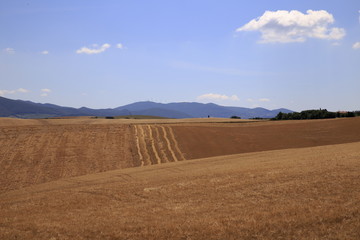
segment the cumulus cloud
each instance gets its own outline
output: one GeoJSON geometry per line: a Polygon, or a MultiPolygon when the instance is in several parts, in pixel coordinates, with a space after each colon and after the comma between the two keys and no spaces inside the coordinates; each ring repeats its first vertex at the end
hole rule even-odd
{"type": "Polygon", "coordinates": [[[352,47],[354,48],[352,49],[360,49],[360,42],[355,42],[357,43],[354,43],[352,47]]]}
{"type": "Polygon", "coordinates": [[[123,49],[124,48],[123,44],[119,43],[116,45],[116,48],[123,49]]]}
{"type": "Polygon", "coordinates": [[[298,42],[303,42],[310,38],[333,40],[338,40],[343,38],[346,34],[344,29],[335,27],[331,28],[328,26],[335,22],[333,15],[324,10],[314,11],[309,9],[305,14],[296,10],[289,11],[283,10],[279,10],[277,11],[267,11],[261,16],[249,22],[236,30],[236,32],[249,31],[259,31],[261,34],[261,43],[268,43],[277,42],[281,43],[298,42]]]}
{"type": "Polygon", "coordinates": [[[239,98],[235,95],[230,96],[218,94],[210,93],[206,94],[204,94],[197,97],[198,100],[226,100],[239,101],[239,98]]]}
{"type": "Polygon", "coordinates": [[[29,90],[22,88],[18,88],[20,89],[12,90],[0,90],[0,96],[9,95],[9,94],[24,93],[28,93],[29,91],[29,90]]]}
{"type": "Polygon", "coordinates": [[[49,51],[45,50],[40,53],[44,55],[50,54],[49,53],[49,51]]]}
{"type": "Polygon", "coordinates": [[[4,52],[8,54],[15,54],[15,50],[12,48],[6,48],[2,50],[4,51],[4,52]]]}
{"type": "Polygon", "coordinates": [[[29,90],[22,88],[17,89],[16,91],[21,93],[25,93],[29,92],[29,90]]]}
{"type": "Polygon", "coordinates": [[[253,102],[270,102],[270,99],[266,98],[255,99],[249,98],[246,100],[249,102],[255,103],[253,102]]]}
{"type": "Polygon", "coordinates": [[[41,92],[40,96],[45,97],[49,95],[50,92],[51,94],[52,90],[51,89],[43,88],[45,89],[41,89],[42,94],[41,92]]]}
{"type": "Polygon", "coordinates": [[[103,52],[109,48],[110,48],[111,45],[106,43],[99,47],[97,44],[93,44],[92,47],[94,48],[83,47],[77,50],[76,51],[77,54],[98,54],[103,52]]]}

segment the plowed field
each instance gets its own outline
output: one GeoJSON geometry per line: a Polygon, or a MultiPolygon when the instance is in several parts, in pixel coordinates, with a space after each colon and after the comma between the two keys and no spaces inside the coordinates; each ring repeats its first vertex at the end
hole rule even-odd
{"type": "Polygon", "coordinates": [[[304,121],[232,121],[221,119],[175,120],[112,120],[83,118],[76,119],[22,120],[0,119],[0,239],[258,239],[360,239],[360,118],[304,121]]]}
{"type": "Polygon", "coordinates": [[[192,120],[152,120],[148,121],[91,119],[16,120],[6,119],[0,120],[0,192],[64,178],[111,170],[207,157],[270,150],[317,146],[360,141],[360,118],[304,121],[272,122],[249,122],[244,120],[229,122],[217,119],[192,120]]]}

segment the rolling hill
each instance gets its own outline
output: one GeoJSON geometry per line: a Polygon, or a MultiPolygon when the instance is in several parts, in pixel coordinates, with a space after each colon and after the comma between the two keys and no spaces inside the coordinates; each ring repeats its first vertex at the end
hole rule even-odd
{"type": "Polygon", "coordinates": [[[78,108],[65,107],[52,104],[45,104],[30,102],[32,101],[14,100],[0,97],[0,117],[34,118],[60,117],[67,116],[110,116],[133,115],[148,115],[172,118],[192,118],[217,117],[228,118],[235,115],[245,119],[257,117],[264,118],[270,118],[276,116],[280,111],[286,113],[292,112],[291,110],[285,109],[280,109],[270,110],[263,108],[226,107],[210,103],[206,104],[193,102],[171,103],[166,104],[147,101],[134,103],[111,109],[93,109],[84,107],[78,108]]]}
{"type": "Polygon", "coordinates": [[[109,120],[96,118],[32,119],[1,118],[0,126],[0,239],[37,239],[41,240],[70,239],[89,240],[136,239],[297,239],[301,240],[316,239],[322,240],[335,239],[358,240],[360,235],[360,176],[360,118],[345,118],[318,120],[270,121],[240,120],[230,121],[223,119],[163,119],[149,120],[119,119],[109,120]]]}

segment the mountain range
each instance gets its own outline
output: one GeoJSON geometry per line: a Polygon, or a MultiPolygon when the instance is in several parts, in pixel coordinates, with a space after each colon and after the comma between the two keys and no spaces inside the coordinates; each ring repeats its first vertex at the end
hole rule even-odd
{"type": "Polygon", "coordinates": [[[0,97],[0,117],[34,118],[62,117],[67,116],[111,116],[134,115],[147,115],[172,118],[192,118],[217,117],[228,118],[232,116],[238,116],[242,118],[253,118],[257,117],[262,118],[271,118],[276,116],[280,111],[284,113],[294,112],[284,108],[272,110],[265,109],[260,107],[256,108],[232,107],[222,106],[211,103],[206,104],[194,102],[168,103],[166,104],[147,101],[142,102],[138,102],[115,108],[101,109],[93,109],[84,107],[78,108],[64,107],[47,103],[46,104],[36,103],[30,101],[16,100],[0,97]]]}

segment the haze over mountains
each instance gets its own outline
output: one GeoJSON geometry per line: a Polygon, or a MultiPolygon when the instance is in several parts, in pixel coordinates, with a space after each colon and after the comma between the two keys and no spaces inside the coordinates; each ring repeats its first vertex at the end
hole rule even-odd
{"type": "Polygon", "coordinates": [[[71,116],[111,116],[134,115],[147,115],[174,118],[201,118],[210,116],[228,118],[232,116],[238,116],[242,118],[252,118],[256,117],[265,118],[271,118],[277,115],[280,111],[284,113],[292,112],[291,110],[282,108],[280,109],[270,110],[258,107],[259,108],[228,107],[218,105],[211,103],[206,104],[193,102],[171,103],[166,104],[147,101],[134,103],[111,109],[93,109],[84,107],[78,108],[64,107],[48,103],[46,104],[36,103],[29,101],[6,99],[8,98],[0,97],[0,117],[34,118],[58,117],[71,116]]]}

